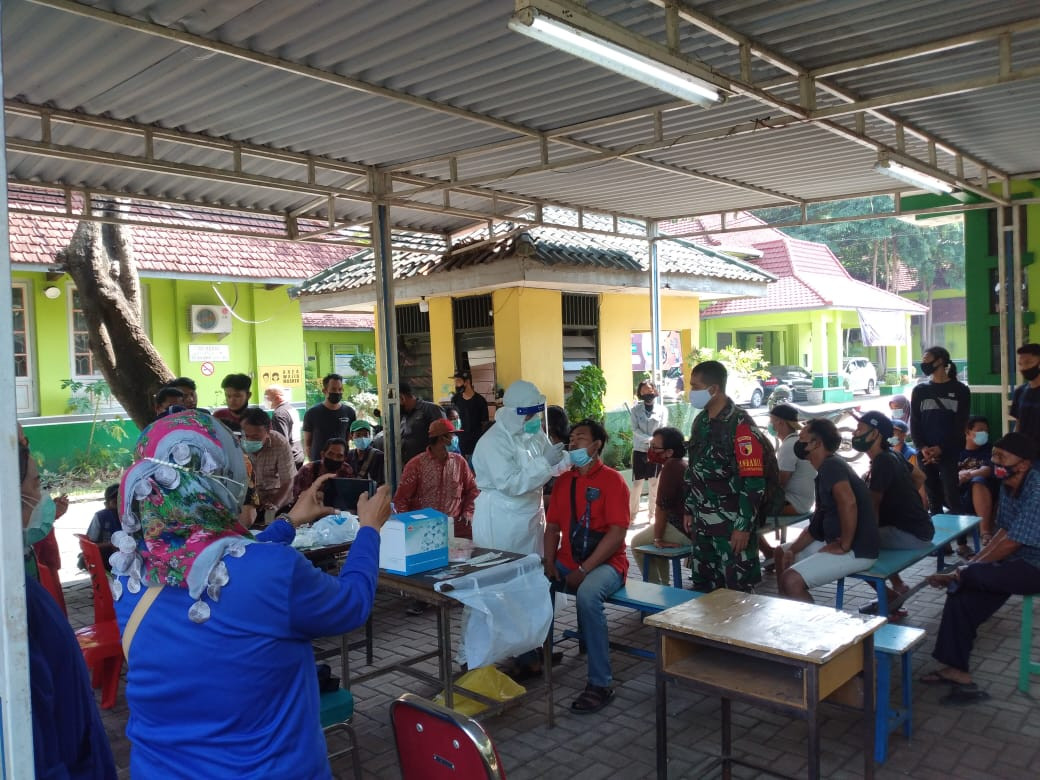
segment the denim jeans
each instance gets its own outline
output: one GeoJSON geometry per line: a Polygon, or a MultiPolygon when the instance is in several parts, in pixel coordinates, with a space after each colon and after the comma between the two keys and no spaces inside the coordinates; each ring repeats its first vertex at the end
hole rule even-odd
{"type": "MultiPolygon", "coordinates": [[[[589,684],[600,687],[608,687],[612,681],[607,624],[604,608],[605,600],[622,586],[622,578],[619,572],[608,564],[602,564],[589,572],[577,589],[576,600],[578,623],[587,651],[587,676],[589,684]]],[[[564,578],[570,571],[557,561],[557,569],[564,578]]],[[[561,582],[553,591],[564,588],[561,582]]]]}

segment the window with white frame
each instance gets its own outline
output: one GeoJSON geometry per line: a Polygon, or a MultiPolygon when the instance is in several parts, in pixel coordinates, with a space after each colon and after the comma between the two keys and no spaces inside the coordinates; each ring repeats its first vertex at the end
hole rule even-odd
{"type": "Polygon", "coordinates": [[[15,376],[19,378],[25,378],[29,376],[29,339],[27,309],[27,288],[23,285],[12,285],[13,344],[15,376]]]}
{"type": "Polygon", "coordinates": [[[95,360],[90,348],[89,333],[89,327],[86,315],[82,308],[80,296],[75,286],[70,285],[68,298],[72,365],[72,375],[77,378],[100,378],[100,369],[95,365],[95,360]]]}

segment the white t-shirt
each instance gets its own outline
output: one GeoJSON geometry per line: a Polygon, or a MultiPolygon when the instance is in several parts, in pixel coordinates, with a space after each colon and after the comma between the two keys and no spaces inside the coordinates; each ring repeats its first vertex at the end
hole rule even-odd
{"type": "Polygon", "coordinates": [[[793,472],[785,487],[785,499],[800,513],[806,513],[812,509],[815,499],[815,484],[816,470],[809,461],[797,458],[794,451],[794,445],[798,438],[798,433],[792,433],[783,440],[777,452],[777,458],[779,469],[783,472],[793,472]]]}

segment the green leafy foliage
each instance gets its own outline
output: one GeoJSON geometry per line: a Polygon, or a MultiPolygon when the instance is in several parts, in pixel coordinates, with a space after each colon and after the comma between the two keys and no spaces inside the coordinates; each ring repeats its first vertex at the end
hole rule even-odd
{"type": "Polygon", "coordinates": [[[355,376],[350,377],[346,380],[356,387],[359,393],[365,393],[373,389],[377,362],[376,355],[372,352],[362,351],[352,356],[349,362],[350,367],[356,372],[355,376]]]}
{"type": "Polygon", "coordinates": [[[324,401],[324,394],[321,386],[321,382],[317,375],[316,361],[308,360],[304,369],[304,380],[306,404],[308,408],[324,401]]]}
{"type": "Polygon", "coordinates": [[[604,418],[604,408],[603,401],[607,388],[605,376],[602,370],[598,366],[586,365],[578,372],[572,384],[571,391],[565,402],[565,409],[572,423],[585,419],[590,419],[602,422],[604,418]]]}
{"type": "Polygon", "coordinates": [[[61,388],[73,392],[67,402],[67,411],[74,413],[91,415],[91,424],[86,450],[74,453],[60,461],[59,470],[61,474],[72,475],[76,482],[90,485],[105,486],[118,479],[123,469],[131,463],[130,449],[119,446],[127,437],[127,432],[118,419],[102,419],[102,409],[111,405],[114,399],[109,386],[104,380],[86,381],[69,378],[61,381],[61,388]],[[108,441],[98,443],[101,438],[108,441]]]}
{"type": "Polygon", "coordinates": [[[359,420],[375,421],[374,410],[378,407],[379,399],[377,394],[370,392],[358,392],[350,397],[347,401],[350,406],[354,409],[359,420]]]}
{"type": "Polygon", "coordinates": [[[760,379],[766,378],[769,374],[766,368],[768,364],[759,348],[743,350],[733,346],[729,346],[717,351],[707,348],[697,348],[691,351],[688,357],[691,367],[706,360],[716,360],[722,363],[730,374],[749,379],[753,378],[760,379]]]}

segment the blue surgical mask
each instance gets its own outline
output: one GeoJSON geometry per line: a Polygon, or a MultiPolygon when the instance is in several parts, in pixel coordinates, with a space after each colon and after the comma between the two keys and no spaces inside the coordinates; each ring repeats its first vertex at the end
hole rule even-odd
{"type": "Polygon", "coordinates": [[[542,423],[540,418],[536,417],[525,421],[523,427],[524,434],[536,434],[542,430],[542,423]]]}
{"type": "Polygon", "coordinates": [[[573,465],[581,469],[592,461],[592,455],[591,457],[585,448],[576,449],[568,451],[568,455],[573,465]]]}
{"type": "Polygon", "coordinates": [[[366,450],[371,446],[372,440],[370,437],[361,437],[353,439],[354,444],[357,449],[362,450],[366,450]]]}
{"type": "MultiPolygon", "coordinates": [[[[52,530],[56,514],[56,507],[52,498],[45,494],[32,509],[28,525],[23,531],[23,538],[26,546],[30,546],[44,539],[52,530]]],[[[24,495],[22,500],[26,501],[24,495]]]]}
{"type": "Polygon", "coordinates": [[[777,435],[776,431],[773,425],[771,423],[767,426],[767,430],[769,434],[775,438],[777,435]]]}
{"type": "Polygon", "coordinates": [[[905,415],[904,409],[900,408],[891,409],[891,418],[896,420],[900,420],[904,419],[905,415]]]}
{"type": "Polygon", "coordinates": [[[713,396],[707,388],[703,389],[697,390],[689,390],[689,403],[694,407],[700,409],[704,409],[711,400],[713,396]]]}
{"type": "Polygon", "coordinates": [[[263,446],[264,442],[244,439],[241,443],[243,451],[248,454],[254,454],[260,451],[263,446]]]}
{"type": "Polygon", "coordinates": [[[974,442],[977,446],[983,446],[987,444],[989,436],[988,431],[978,431],[973,434],[974,442]]]}

